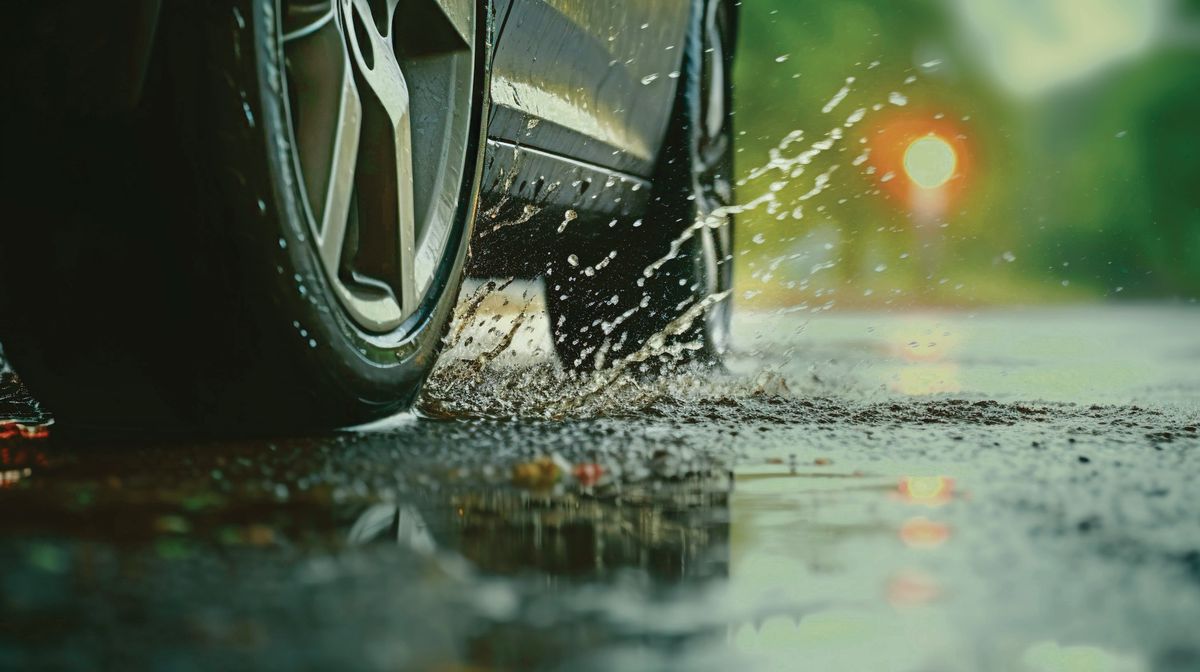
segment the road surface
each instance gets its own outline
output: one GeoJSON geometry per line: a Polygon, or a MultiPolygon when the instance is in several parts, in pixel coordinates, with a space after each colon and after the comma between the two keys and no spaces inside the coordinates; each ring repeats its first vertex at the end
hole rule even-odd
{"type": "Polygon", "coordinates": [[[737,314],[731,371],[574,380],[554,366],[536,297],[509,290],[451,333],[453,344],[415,414],[334,436],[219,442],[113,442],[39,432],[36,413],[9,381],[0,409],[25,421],[0,440],[4,487],[0,492],[0,668],[93,669],[98,658],[119,669],[378,669],[1047,670],[1200,670],[1200,433],[1200,311],[1193,306],[1103,307],[966,312],[737,314]]]}

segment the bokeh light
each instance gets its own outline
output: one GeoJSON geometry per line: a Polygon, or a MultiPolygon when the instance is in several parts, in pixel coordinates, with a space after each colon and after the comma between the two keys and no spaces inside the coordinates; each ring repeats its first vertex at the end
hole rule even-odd
{"type": "Polygon", "coordinates": [[[898,491],[901,498],[909,503],[930,506],[939,506],[946,503],[952,498],[954,489],[954,480],[948,476],[938,475],[934,476],[909,476],[902,479],[898,486],[898,491]]]}
{"type": "Polygon", "coordinates": [[[937,189],[946,184],[954,175],[957,165],[957,155],[951,144],[938,135],[931,133],[910,143],[904,155],[903,163],[906,174],[915,185],[923,189],[937,189]]]}
{"type": "Polygon", "coordinates": [[[950,529],[947,525],[918,516],[910,519],[901,526],[899,535],[903,543],[910,548],[934,548],[943,544],[951,535],[950,529]]]}

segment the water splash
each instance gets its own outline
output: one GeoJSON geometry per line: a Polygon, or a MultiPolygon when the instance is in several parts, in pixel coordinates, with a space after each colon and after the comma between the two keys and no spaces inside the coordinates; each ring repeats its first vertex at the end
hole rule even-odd
{"type": "MultiPolygon", "coordinates": [[[[555,359],[554,328],[546,317],[542,293],[561,290],[563,274],[593,277],[618,256],[615,250],[593,262],[568,249],[547,286],[510,279],[479,284],[464,293],[447,342],[447,350],[421,398],[420,412],[432,417],[468,417],[560,419],[622,415],[639,412],[667,398],[728,399],[761,394],[769,387],[773,393],[788,394],[798,383],[789,383],[774,369],[757,362],[734,375],[688,364],[689,354],[704,344],[682,339],[694,322],[719,303],[732,300],[732,290],[714,293],[681,307],[679,317],[633,352],[621,352],[623,343],[607,341],[580,355],[604,365],[595,373],[568,371],[555,359]]],[[[858,149],[844,162],[831,162],[808,181],[807,172],[824,155],[848,151],[848,140],[867,141],[849,133],[885,105],[865,101],[810,142],[805,128],[788,132],[769,152],[765,162],[747,171],[738,186],[753,195],[700,216],[665,245],[662,254],[642,268],[643,281],[656,277],[701,232],[720,229],[729,217],[759,211],[771,218],[804,221],[806,207],[816,215],[808,229],[810,237],[829,216],[829,208],[846,203],[844,198],[833,204],[827,197],[837,171],[846,164],[865,175],[875,175],[869,146],[858,149]],[[769,175],[772,180],[760,188],[756,181],[769,175]]],[[[820,301],[797,300],[777,311],[780,316],[828,311],[835,306],[835,287],[812,286],[813,278],[836,267],[841,259],[830,251],[828,258],[810,260],[808,278],[783,277],[788,291],[808,291],[820,301]]],[[[763,287],[775,282],[784,265],[804,263],[807,251],[774,255],[752,271],[748,281],[763,287]]],[[[606,335],[617,333],[622,324],[650,306],[649,296],[631,303],[614,317],[591,325],[606,335]]],[[[829,115],[853,95],[857,78],[851,75],[821,110],[829,115]]],[[[537,212],[529,209],[505,220],[494,207],[483,215],[492,218],[491,230],[524,223],[537,212]]],[[[568,209],[556,229],[564,234],[580,216],[568,209]]],[[[750,349],[730,356],[750,363],[763,352],[750,349]]],[[[753,244],[770,243],[763,231],[744,233],[753,244]]],[[[894,91],[887,102],[907,105],[907,98],[894,91]]],[[[756,297],[762,289],[743,289],[742,297],[756,297]]],[[[894,174],[873,178],[886,183],[894,174]]],[[[887,265],[871,265],[879,273],[887,265]]],[[[825,243],[824,250],[833,250],[834,243],[825,243]]]]}
{"type": "Polygon", "coordinates": [[[828,114],[841,104],[849,94],[852,86],[855,81],[855,77],[848,77],[843,87],[839,89],[826,105],[822,109],[822,113],[828,114]]]}

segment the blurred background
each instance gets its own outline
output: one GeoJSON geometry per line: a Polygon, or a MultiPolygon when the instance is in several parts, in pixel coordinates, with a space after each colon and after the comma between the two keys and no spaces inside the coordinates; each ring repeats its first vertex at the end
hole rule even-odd
{"type": "Polygon", "coordinates": [[[1200,0],[743,0],[736,82],[739,192],[737,296],[741,308],[817,311],[832,309],[1165,300],[1193,303],[1200,294],[1200,0]]]}

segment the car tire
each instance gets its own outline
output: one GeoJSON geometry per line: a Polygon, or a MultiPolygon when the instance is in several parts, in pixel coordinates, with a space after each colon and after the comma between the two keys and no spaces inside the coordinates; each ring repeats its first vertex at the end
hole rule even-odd
{"type": "Polygon", "coordinates": [[[163,3],[143,92],[135,106],[119,114],[72,105],[69,91],[29,97],[30,105],[14,113],[24,132],[16,151],[22,162],[0,245],[0,336],[14,368],[61,425],[88,430],[245,433],[321,430],[376,420],[408,407],[434,363],[455,304],[474,215],[485,115],[487,13],[481,0],[463,0],[464,14],[450,17],[417,4],[420,54],[381,51],[398,31],[394,22],[362,14],[373,7],[392,13],[396,2],[228,0],[163,3]],[[420,124],[448,129],[433,150],[420,144],[433,133],[420,124]],[[396,162],[377,161],[370,148],[383,144],[396,162]],[[442,78],[405,88],[404,78],[431,75],[442,78]],[[408,155],[412,155],[411,181],[403,180],[408,155]],[[313,77],[326,73],[321,95],[313,77]],[[449,156],[438,163],[423,163],[429,156],[449,156]],[[409,71],[409,57],[422,62],[409,71]],[[311,14],[326,5],[329,15],[311,14]]]}
{"type": "Polygon", "coordinates": [[[733,134],[731,112],[731,76],[734,16],[725,0],[697,0],[690,20],[678,89],[669,127],[652,182],[652,193],[648,210],[619,250],[593,250],[583,256],[572,254],[552,262],[546,280],[546,298],[555,346],[564,367],[589,372],[617,365],[644,368],[687,362],[719,363],[728,346],[730,326],[729,296],[732,285],[733,216],[726,207],[732,204],[733,134]]]}

